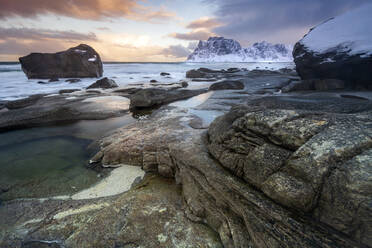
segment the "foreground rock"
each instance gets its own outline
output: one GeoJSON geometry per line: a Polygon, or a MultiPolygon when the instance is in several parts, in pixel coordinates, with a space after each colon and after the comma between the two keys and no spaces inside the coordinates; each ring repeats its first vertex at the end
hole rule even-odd
{"type": "Polygon", "coordinates": [[[146,171],[157,172],[164,176],[175,177],[182,186],[183,195],[187,206],[186,214],[191,220],[205,222],[218,233],[225,247],[367,247],[371,242],[372,233],[371,218],[371,209],[372,195],[370,162],[372,145],[371,113],[372,105],[359,114],[342,114],[344,108],[322,108],[323,103],[316,107],[316,111],[306,110],[313,104],[309,101],[274,98],[250,102],[245,106],[235,108],[229,113],[214,121],[206,134],[201,130],[191,128],[179,112],[161,113],[147,121],[120,129],[113,135],[101,141],[102,149],[99,155],[103,164],[128,163],[141,166],[146,171]]]}
{"type": "Polygon", "coordinates": [[[33,79],[38,78],[42,79],[63,78],[73,78],[96,77],[101,77],[103,73],[102,63],[99,55],[93,48],[82,43],[81,45],[74,47],[62,52],[54,53],[32,53],[24,57],[19,58],[23,70],[29,79],[33,79]]]}
{"type": "Polygon", "coordinates": [[[212,84],[209,88],[209,90],[241,90],[245,87],[243,82],[238,80],[226,80],[224,81],[212,84]]]}
{"type": "Polygon", "coordinates": [[[183,213],[182,206],[181,189],[171,180],[148,175],[143,182],[128,192],[118,196],[89,200],[80,200],[76,201],[68,200],[47,200],[43,201],[35,200],[22,200],[5,203],[0,209],[0,247],[22,248],[27,247],[80,247],[84,248],[93,247],[143,247],[147,248],[156,247],[183,247],[190,248],[197,247],[222,248],[218,235],[204,224],[192,223],[183,213]],[[24,208],[30,209],[25,213],[24,208]],[[17,218],[10,218],[10,216],[17,216],[17,218]]]}
{"type": "Polygon", "coordinates": [[[97,81],[91,85],[86,88],[89,89],[93,89],[100,88],[104,89],[117,88],[118,86],[115,81],[106,77],[97,81]]]}
{"type": "Polygon", "coordinates": [[[159,106],[164,104],[173,102],[175,101],[189,98],[207,92],[204,89],[200,90],[194,90],[164,89],[151,88],[147,89],[143,89],[130,96],[130,109],[142,108],[146,108],[159,106]]]}
{"type": "Polygon", "coordinates": [[[363,88],[372,89],[372,73],[371,69],[372,65],[372,40],[370,34],[372,31],[370,24],[372,20],[370,13],[372,10],[372,4],[368,4],[340,16],[329,20],[313,29],[301,40],[295,45],[293,54],[298,74],[304,79],[325,79],[329,78],[342,80],[346,82],[350,88],[363,88]]]}

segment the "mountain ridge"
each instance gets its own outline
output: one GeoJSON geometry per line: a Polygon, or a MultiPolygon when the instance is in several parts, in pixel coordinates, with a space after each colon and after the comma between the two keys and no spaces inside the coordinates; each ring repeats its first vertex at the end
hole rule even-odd
{"type": "Polygon", "coordinates": [[[292,46],[281,44],[272,44],[265,41],[255,43],[251,46],[247,48],[243,48],[238,41],[231,39],[227,39],[223,37],[211,37],[206,41],[199,41],[198,45],[195,49],[194,52],[189,55],[187,59],[188,62],[293,62],[292,50],[292,46]]]}

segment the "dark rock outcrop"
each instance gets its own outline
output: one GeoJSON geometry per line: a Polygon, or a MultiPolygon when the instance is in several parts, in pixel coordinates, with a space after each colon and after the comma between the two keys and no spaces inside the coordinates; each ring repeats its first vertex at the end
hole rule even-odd
{"type": "Polygon", "coordinates": [[[18,109],[33,105],[43,98],[44,95],[42,94],[36,94],[38,95],[33,95],[29,97],[22,99],[6,102],[5,107],[11,110],[14,109],[18,109]]]}
{"type": "Polygon", "coordinates": [[[65,82],[74,83],[80,82],[82,80],[80,79],[68,79],[66,80],[65,81],[65,82]]]}
{"type": "Polygon", "coordinates": [[[369,36],[364,34],[371,31],[359,27],[367,27],[372,20],[369,14],[372,9],[372,5],[369,4],[353,10],[335,18],[329,20],[310,30],[306,36],[295,45],[293,52],[294,60],[298,74],[304,79],[323,79],[330,78],[339,79],[345,81],[349,88],[355,88],[372,89],[372,58],[371,47],[367,44],[371,43],[369,36]],[[346,25],[346,23],[354,23],[354,26],[346,25]],[[339,34],[342,29],[342,35],[339,34]]]}
{"type": "Polygon", "coordinates": [[[168,103],[189,98],[206,92],[206,90],[190,90],[182,89],[178,90],[178,89],[172,90],[174,89],[167,89],[149,88],[147,89],[143,89],[130,96],[130,109],[142,108],[146,108],[159,106],[168,103]]]}
{"type": "Polygon", "coordinates": [[[215,83],[210,86],[209,89],[210,90],[241,90],[245,87],[243,82],[239,80],[223,80],[225,81],[215,83]]]}
{"type": "Polygon", "coordinates": [[[32,79],[37,78],[43,79],[60,78],[73,78],[96,77],[101,77],[103,73],[102,63],[99,55],[93,48],[84,44],[79,45],[79,46],[71,48],[65,51],[56,53],[32,53],[24,57],[19,58],[23,70],[28,78],[32,79]]]}
{"type": "Polygon", "coordinates": [[[59,94],[65,94],[72,93],[78,91],[80,91],[80,89],[63,89],[59,91],[59,94]]]}
{"type": "Polygon", "coordinates": [[[321,91],[336,90],[341,90],[345,88],[345,82],[341,80],[335,79],[306,79],[308,80],[292,81],[291,80],[290,84],[282,88],[282,92],[304,91],[311,90],[321,91]]]}
{"type": "Polygon", "coordinates": [[[91,85],[87,87],[87,89],[91,89],[100,88],[104,89],[117,88],[118,86],[115,81],[106,77],[101,79],[96,81],[96,82],[91,85]]]}

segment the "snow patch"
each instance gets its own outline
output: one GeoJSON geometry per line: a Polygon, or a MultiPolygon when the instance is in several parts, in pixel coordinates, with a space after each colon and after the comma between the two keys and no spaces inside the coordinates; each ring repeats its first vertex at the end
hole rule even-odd
{"type": "Polygon", "coordinates": [[[316,27],[305,36],[300,42],[302,44],[309,50],[319,54],[336,51],[337,52],[343,52],[352,55],[360,55],[365,56],[372,55],[372,4],[369,3],[348,12],[335,18],[333,18],[322,24],[316,27]]]}
{"type": "Polygon", "coordinates": [[[94,57],[88,59],[89,62],[95,62],[97,60],[97,56],[95,54],[94,57]]]}

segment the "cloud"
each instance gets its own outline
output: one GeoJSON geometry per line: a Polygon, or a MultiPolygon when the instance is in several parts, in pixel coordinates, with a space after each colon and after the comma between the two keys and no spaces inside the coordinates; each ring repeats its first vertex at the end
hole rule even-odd
{"type": "Polygon", "coordinates": [[[52,14],[71,17],[81,19],[87,19],[94,20],[106,18],[123,17],[130,19],[146,21],[151,21],[168,20],[174,18],[175,14],[171,12],[167,12],[164,8],[159,10],[154,10],[151,8],[138,4],[139,0],[65,0],[67,1],[59,0],[0,0],[0,19],[4,19],[16,16],[30,18],[34,18],[40,15],[47,14],[52,14]]]}
{"type": "Polygon", "coordinates": [[[169,34],[169,36],[177,39],[186,40],[205,40],[212,36],[214,36],[214,33],[209,32],[211,31],[201,30],[196,30],[198,31],[193,31],[186,33],[173,33],[169,34]]]}
{"type": "Polygon", "coordinates": [[[105,31],[111,31],[111,29],[107,27],[99,27],[95,29],[98,29],[96,30],[105,31]]]}
{"type": "Polygon", "coordinates": [[[22,56],[32,52],[53,52],[60,51],[79,44],[80,43],[97,43],[99,40],[94,33],[81,33],[73,31],[58,31],[46,29],[22,28],[4,28],[0,27],[0,54],[1,54],[10,60],[16,60],[20,56],[22,56]]]}
{"type": "Polygon", "coordinates": [[[221,24],[218,20],[214,19],[216,18],[207,17],[203,17],[194,21],[193,21],[186,26],[186,28],[193,29],[202,29],[200,28],[209,29],[214,28],[222,25],[221,24]]]}
{"type": "Polygon", "coordinates": [[[56,41],[52,43],[51,42],[46,40],[32,41],[22,41],[14,40],[8,39],[10,40],[6,40],[0,41],[0,54],[5,55],[11,55],[13,56],[9,56],[10,60],[15,60],[20,56],[22,56],[28,54],[32,52],[53,52],[65,50],[67,48],[65,44],[64,43],[60,41],[56,41]]]}
{"type": "Polygon", "coordinates": [[[215,14],[217,21],[225,25],[213,29],[214,32],[220,35],[252,43],[261,40],[267,40],[273,42],[280,42],[284,40],[294,43],[303,36],[309,28],[320,23],[329,18],[371,1],[369,0],[296,0],[231,0],[227,1],[223,0],[206,0],[206,2],[212,3],[217,5],[217,10],[215,14]],[[286,36],[291,33],[290,37],[286,36]]]}
{"type": "Polygon", "coordinates": [[[192,51],[187,47],[180,45],[172,45],[167,48],[163,49],[162,54],[166,56],[169,56],[177,58],[183,58],[188,56],[192,51]]]}
{"type": "Polygon", "coordinates": [[[0,39],[6,40],[7,39],[20,39],[33,40],[56,39],[63,40],[86,41],[95,41],[98,39],[94,33],[80,33],[73,31],[58,31],[45,29],[23,28],[4,28],[0,27],[0,39]]]}

